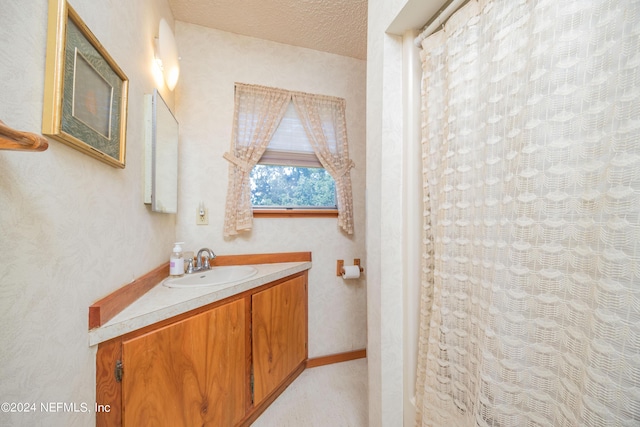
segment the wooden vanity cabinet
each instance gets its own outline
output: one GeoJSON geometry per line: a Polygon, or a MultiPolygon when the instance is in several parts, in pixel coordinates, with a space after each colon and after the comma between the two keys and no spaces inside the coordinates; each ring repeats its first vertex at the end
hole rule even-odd
{"type": "Polygon", "coordinates": [[[97,381],[96,404],[108,406],[108,411],[96,412],[96,425],[133,427],[150,426],[190,427],[197,426],[218,427],[248,425],[304,370],[307,358],[307,272],[305,271],[221,301],[100,344],[97,356],[97,381]]]}
{"type": "Polygon", "coordinates": [[[307,357],[307,306],[306,287],[303,277],[299,276],[278,285],[252,295],[252,344],[254,387],[254,404],[259,404],[283,382],[307,357]]]}
{"type": "Polygon", "coordinates": [[[122,362],[127,371],[122,380],[123,426],[166,426],[185,427],[211,425],[236,425],[244,416],[246,407],[245,394],[246,365],[245,300],[237,300],[168,326],[122,343],[122,362]]]}

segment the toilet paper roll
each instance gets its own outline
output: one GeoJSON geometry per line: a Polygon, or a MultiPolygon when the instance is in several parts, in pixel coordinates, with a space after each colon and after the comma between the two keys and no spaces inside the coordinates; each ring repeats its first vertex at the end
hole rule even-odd
{"type": "Polygon", "coordinates": [[[342,278],[345,279],[356,279],[360,277],[360,270],[359,266],[344,266],[344,273],[342,274],[342,278]]]}

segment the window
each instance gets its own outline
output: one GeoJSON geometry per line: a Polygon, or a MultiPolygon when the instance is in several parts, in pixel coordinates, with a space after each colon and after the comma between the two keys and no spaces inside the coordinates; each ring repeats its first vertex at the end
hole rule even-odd
{"type": "Polygon", "coordinates": [[[316,212],[310,209],[331,209],[335,211],[337,207],[334,179],[322,166],[312,148],[302,124],[295,110],[293,103],[289,102],[286,112],[257,165],[251,170],[251,200],[254,210],[254,214],[274,214],[262,210],[285,209],[303,215],[316,212]]]}
{"type": "MultiPolygon", "coordinates": [[[[225,212],[224,237],[233,236],[252,229],[254,213],[260,216],[277,209],[258,208],[259,204],[278,205],[280,212],[304,212],[308,214],[313,210],[314,215],[337,217],[338,226],[347,234],[353,234],[353,210],[350,171],[355,165],[349,157],[345,112],[346,102],[343,98],[289,91],[261,86],[235,83],[235,101],[231,150],[222,155],[229,163],[229,180],[225,212]],[[337,201],[330,207],[317,205],[314,210],[306,206],[309,202],[305,200],[296,202],[304,205],[305,209],[292,203],[295,193],[307,195],[312,190],[313,204],[326,199],[317,195],[327,196],[330,186],[328,177],[319,175],[323,166],[334,182],[333,198],[337,201]],[[296,177],[296,190],[288,191],[276,203],[274,193],[277,182],[285,182],[296,177]],[[252,192],[261,188],[269,191],[259,191],[261,200],[253,207],[252,192]],[[309,191],[305,186],[314,183],[309,191]]],[[[280,190],[287,186],[279,185],[280,190]]]]}
{"type": "Polygon", "coordinates": [[[310,208],[326,208],[337,209],[335,193],[335,182],[328,172],[322,168],[314,168],[290,166],[264,165],[259,164],[254,167],[251,173],[251,201],[254,208],[282,208],[287,209],[310,208]]]}

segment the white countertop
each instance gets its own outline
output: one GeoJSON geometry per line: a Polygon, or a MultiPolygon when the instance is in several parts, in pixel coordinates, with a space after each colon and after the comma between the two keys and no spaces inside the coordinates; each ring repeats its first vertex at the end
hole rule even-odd
{"type": "Polygon", "coordinates": [[[164,286],[161,281],[154,287],[102,326],[89,330],[89,345],[93,346],[100,343],[172,317],[260,286],[271,282],[311,268],[312,262],[307,261],[303,262],[292,262],[251,265],[258,270],[256,274],[245,280],[233,282],[220,286],[210,286],[187,288],[171,288],[164,286]]]}

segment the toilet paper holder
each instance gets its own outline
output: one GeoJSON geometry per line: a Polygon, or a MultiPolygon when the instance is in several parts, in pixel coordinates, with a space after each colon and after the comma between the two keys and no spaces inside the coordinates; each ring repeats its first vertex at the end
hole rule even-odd
{"type": "MultiPolygon", "coordinates": [[[[336,275],[337,276],[341,276],[344,272],[344,260],[337,260],[336,275]]],[[[354,259],[353,264],[354,266],[358,266],[361,273],[365,270],[364,269],[360,264],[360,259],[354,259]]]]}

